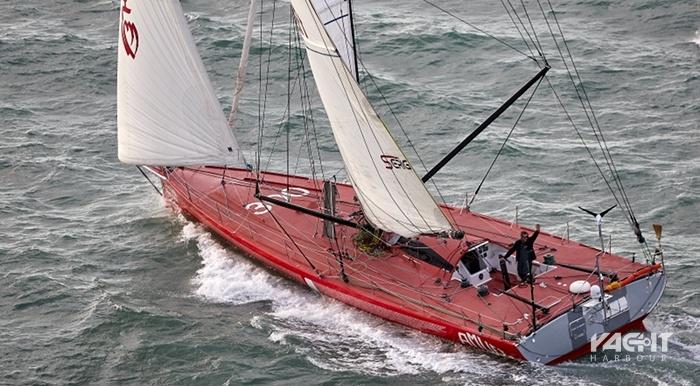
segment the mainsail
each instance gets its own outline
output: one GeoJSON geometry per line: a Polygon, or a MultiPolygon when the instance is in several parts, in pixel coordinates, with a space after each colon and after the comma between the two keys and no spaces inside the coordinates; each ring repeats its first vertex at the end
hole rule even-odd
{"type": "Polygon", "coordinates": [[[175,166],[196,165],[240,165],[242,158],[238,144],[230,130],[198,53],[179,2],[175,0],[154,0],[144,1],[122,0],[120,14],[120,32],[118,48],[118,155],[122,163],[175,166]]]}
{"type": "Polygon", "coordinates": [[[312,5],[330,38],[333,42],[341,58],[351,74],[356,78],[357,70],[357,66],[355,44],[353,34],[353,27],[350,0],[311,0],[312,5]]]}
{"type": "Polygon", "coordinates": [[[408,237],[423,233],[438,233],[452,230],[452,226],[417,175],[381,119],[369,103],[349,69],[343,63],[341,56],[309,0],[292,0],[300,33],[303,37],[314,78],[348,174],[367,218],[376,227],[408,237]]]}

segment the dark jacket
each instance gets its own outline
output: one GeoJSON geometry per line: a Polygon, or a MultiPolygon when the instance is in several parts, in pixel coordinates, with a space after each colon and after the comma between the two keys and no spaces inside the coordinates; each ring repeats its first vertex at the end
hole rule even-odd
{"type": "Polygon", "coordinates": [[[504,256],[505,259],[515,252],[518,270],[518,274],[521,278],[521,279],[529,275],[530,271],[530,265],[531,261],[535,260],[534,243],[539,234],[539,230],[537,230],[523,242],[522,239],[518,239],[511,247],[504,256]]]}

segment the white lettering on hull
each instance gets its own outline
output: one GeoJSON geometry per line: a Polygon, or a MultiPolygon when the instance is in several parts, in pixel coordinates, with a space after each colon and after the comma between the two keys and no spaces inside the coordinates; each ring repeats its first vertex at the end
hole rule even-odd
{"type": "Polygon", "coordinates": [[[483,340],[479,336],[466,332],[459,332],[458,335],[459,341],[463,344],[467,345],[502,356],[507,356],[504,352],[496,347],[492,344],[483,340]]]}

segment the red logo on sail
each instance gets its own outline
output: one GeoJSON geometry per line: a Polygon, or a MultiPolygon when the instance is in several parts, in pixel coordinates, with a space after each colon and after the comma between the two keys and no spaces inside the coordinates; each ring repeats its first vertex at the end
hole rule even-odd
{"type": "Polygon", "coordinates": [[[127,1],[129,0],[124,0],[121,10],[122,16],[122,20],[121,33],[122,43],[124,47],[126,54],[135,59],[139,44],[139,40],[138,31],[136,25],[132,22],[127,19],[127,15],[131,14],[132,9],[127,7],[127,1]]]}

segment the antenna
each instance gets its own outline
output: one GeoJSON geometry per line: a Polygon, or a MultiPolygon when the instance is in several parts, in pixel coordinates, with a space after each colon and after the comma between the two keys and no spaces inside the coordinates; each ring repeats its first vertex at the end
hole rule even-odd
{"type": "MultiPolygon", "coordinates": [[[[613,205],[613,206],[599,213],[596,213],[590,210],[578,206],[578,208],[587,213],[591,215],[595,218],[599,236],[601,244],[601,252],[596,254],[595,269],[598,276],[599,288],[602,290],[604,287],[603,275],[602,275],[599,262],[601,256],[605,254],[605,243],[603,238],[602,231],[603,217],[614,208],[618,205],[613,205]]],[[[601,293],[600,301],[603,303],[604,307],[603,306],[604,319],[607,320],[607,316],[604,292],[601,293]]]]}

